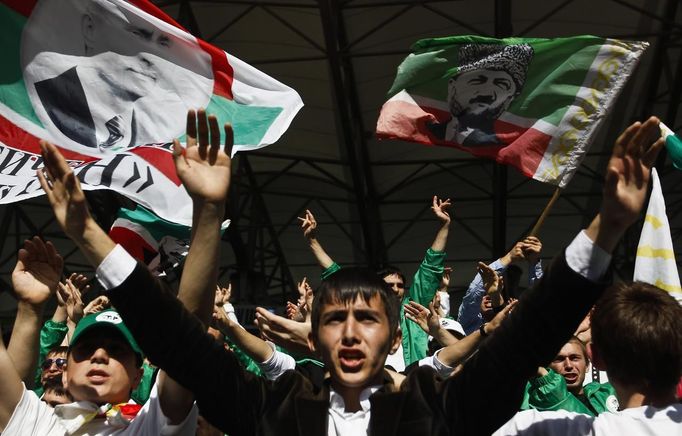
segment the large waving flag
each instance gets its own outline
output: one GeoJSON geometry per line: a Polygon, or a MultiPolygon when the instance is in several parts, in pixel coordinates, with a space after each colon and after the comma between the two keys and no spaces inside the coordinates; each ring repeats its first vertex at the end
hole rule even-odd
{"type": "Polygon", "coordinates": [[[682,289],[677,268],[668,219],[667,219],[665,203],[657,171],[653,167],[651,176],[652,180],[652,190],[637,250],[633,280],[651,284],[669,292],[682,304],[682,289]]]}
{"type": "Polygon", "coordinates": [[[515,167],[526,176],[562,187],[566,185],[579,165],[601,122],[606,116],[648,44],[644,42],[627,42],[590,36],[552,39],[496,39],[472,36],[458,36],[417,41],[412,52],[398,68],[398,73],[389,94],[390,98],[382,107],[377,126],[377,137],[397,139],[432,145],[450,146],[515,167]]]}
{"type": "Polygon", "coordinates": [[[255,149],[273,143],[283,134],[302,105],[299,95],[292,89],[219,49],[191,35],[148,0],[0,0],[0,31],[4,60],[0,70],[0,204],[42,195],[34,171],[41,166],[38,139],[46,139],[58,145],[78,175],[85,189],[112,189],[124,194],[168,220],[189,225],[191,221],[191,202],[174,171],[170,143],[174,138],[183,136],[187,109],[203,107],[218,117],[220,124],[230,121],[233,126],[235,143],[234,152],[255,149]]]}

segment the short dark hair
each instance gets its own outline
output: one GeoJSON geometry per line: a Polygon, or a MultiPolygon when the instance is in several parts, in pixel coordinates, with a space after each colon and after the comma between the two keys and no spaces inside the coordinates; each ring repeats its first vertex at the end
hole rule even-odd
{"type": "Polygon", "coordinates": [[[66,355],[68,351],[68,347],[66,346],[60,346],[62,345],[54,347],[47,352],[46,357],[52,355],[58,354],[62,354],[66,355]]]}
{"type": "Polygon", "coordinates": [[[383,280],[386,277],[394,274],[399,276],[403,283],[406,288],[407,286],[407,282],[405,276],[399,268],[390,265],[386,265],[378,270],[376,274],[383,280]]]}
{"type": "Polygon", "coordinates": [[[390,341],[394,339],[399,323],[399,302],[392,291],[379,275],[369,270],[361,268],[343,268],[333,274],[323,281],[315,294],[311,315],[311,325],[313,336],[316,340],[319,325],[322,307],[328,304],[341,303],[352,303],[358,296],[367,302],[374,297],[378,295],[383,303],[389,323],[390,341]]]}
{"type": "Polygon", "coordinates": [[[594,346],[606,365],[609,378],[628,386],[632,386],[655,393],[663,393],[675,387],[679,381],[682,370],[682,307],[669,293],[646,283],[636,282],[634,283],[620,283],[610,287],[596,304],[591,317],[592,338],[594,346]]]}

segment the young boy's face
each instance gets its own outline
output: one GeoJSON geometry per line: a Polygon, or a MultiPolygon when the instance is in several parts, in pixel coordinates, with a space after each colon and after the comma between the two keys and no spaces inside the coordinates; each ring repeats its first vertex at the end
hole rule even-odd
{"type": "Polygon", "coordinates": [[[83,334],[72,347],[68,356],[67,365],[63,375],[65,388],[69,390],[75,401],[85,400],[100,404],[107,403],[115,404],[129,401],[130,393],[139,383],[143,370],[138,366],[135,353],[126,340],[118,333],[112,329],[105,329],[93,329],[83,334]]]}
{"type": "Polygon", "coordinates": [[[367,302],[359,296],[352,302],[327,304],[321,308],[319,325],[316,339],[312,339],[312,346],[321,353],[324,362],[331,374],[332,384],[336,387],[365,389],[369,385],[381,383],[381,376],[387,355],[398,347],[401,335],[395,335],[394,340],[390,341],[389,322],[385,307],[379,295],[375,295],[367,302]]]}

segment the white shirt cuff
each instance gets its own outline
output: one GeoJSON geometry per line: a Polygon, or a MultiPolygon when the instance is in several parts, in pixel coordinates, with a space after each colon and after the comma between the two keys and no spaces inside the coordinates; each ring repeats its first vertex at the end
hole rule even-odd
{"type": "Polygon", "coordinates": [[[592,241],[583,230],[578,234],[567,248],[565,254],[567,265],[574,271],[590,281],[597,282],[601,280],[607,271],[611,262],[612,256],[592,241]]]}
{"type": "Polygon", "coordinates": [[[109,253],[96,269],[96,277],[105,290],[110,290],[119,286],[130,276],[137,264],[136,260],[121,246],[117,244],[115,248],[109,253]]]}
{"type": "Polygon", "coordinates": [[[271,380],[275,380],[286,371],[295,368],[296,363],[294,359],[290,356],[277,350],[274,343],[267,341],[266,342],[274,352],[267,361],[260,363],[256,361],[266,379],[271,380]]]}

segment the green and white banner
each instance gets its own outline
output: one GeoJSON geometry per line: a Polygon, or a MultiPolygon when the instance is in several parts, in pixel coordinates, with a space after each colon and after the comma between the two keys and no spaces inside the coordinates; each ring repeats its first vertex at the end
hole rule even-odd
{"type": "Polygon", "coordinates": [[[169,221],[191,224],[191,202],[176,176],[172,162],[170,142],[175,138],[183,138],[187,109],[203,108],[217,116],[220,123],[229,122],[233,125],[235,143],[234,152],[256,149],[275,142],[285,131],[302,105],[299,95],[292,89],[216,47],[196,38],[147,0],[1,0],[0,5],[0,40],[5,58],[0,70],[0,203],[7,203],[42,194],[34,172],[42,166],[38,145],[39,138],[56,144],[71,163],[85,189],[112,189],[124,194],[169,221]]]}

